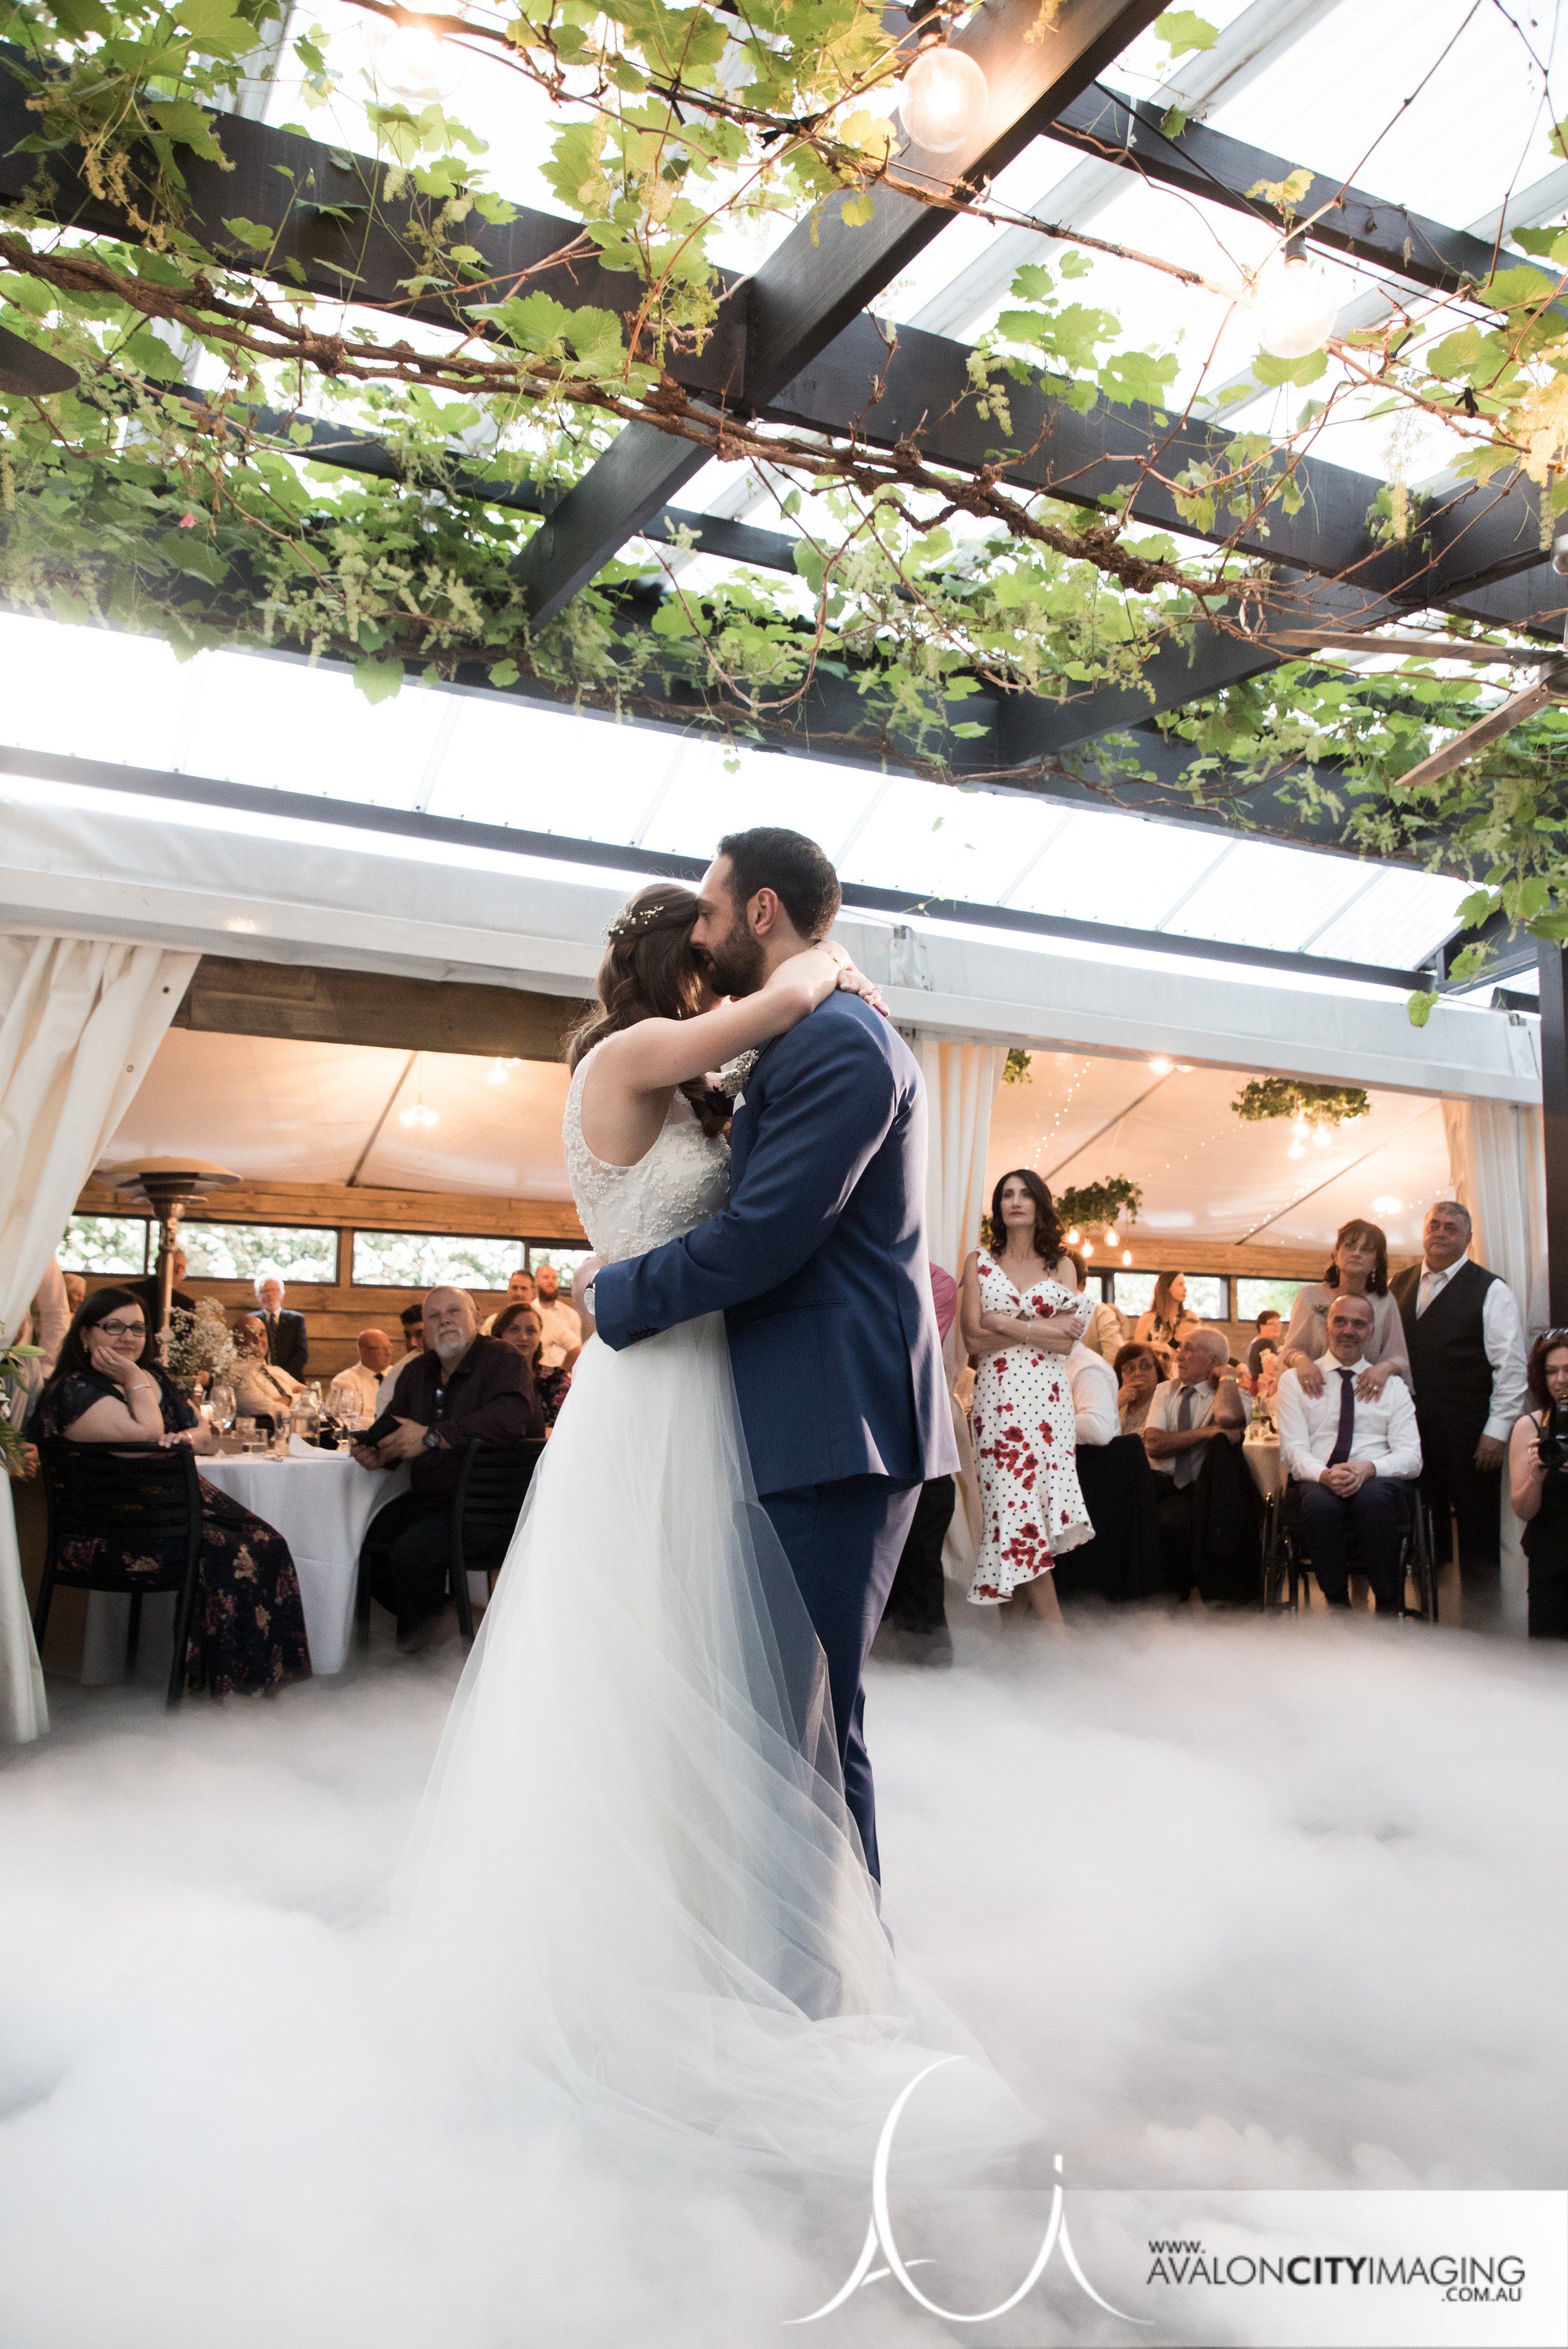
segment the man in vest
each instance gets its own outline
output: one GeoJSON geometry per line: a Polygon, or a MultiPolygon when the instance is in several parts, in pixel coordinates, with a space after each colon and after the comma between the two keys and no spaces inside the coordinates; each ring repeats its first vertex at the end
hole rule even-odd
{"type": "Polygon", "coordinates": [[[1428,1211],[1423,1234],[1423,1261],[1399,1274],[1389,1286],[1402,1316],[1409,1356],[1423,1464],[1421,1489],[1435,1516],[1439,1557],[1447,1550],[1447,1514],[1454,1512],[1461,1577],[1472,1582],[1496,1581],[1500,1567],[1501,1472],[1512,1426],[1527,1406],[1524,1347],[1519,1309],[1511,1291],[1499,1277],[1469,1258],[1472,1218],[1462,1204],[1440,1200],[1428,1211]]]}

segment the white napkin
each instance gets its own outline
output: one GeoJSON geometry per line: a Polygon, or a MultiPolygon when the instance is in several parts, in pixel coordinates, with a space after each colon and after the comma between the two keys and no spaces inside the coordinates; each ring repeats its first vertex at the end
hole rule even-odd
{"type": "Polygon", "coordinates": [[[297,1433],[290,1433],[288,1450],[289,1457],[294,1459],[316,1460],[326,1457],[297,1433]]]}

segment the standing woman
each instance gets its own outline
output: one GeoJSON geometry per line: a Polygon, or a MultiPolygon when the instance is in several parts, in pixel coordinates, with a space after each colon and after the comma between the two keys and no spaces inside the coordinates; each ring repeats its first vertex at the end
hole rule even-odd
{"type": "Polygon", "coordinates": [[[961,1330],[967,1351],[979,1357],[970,1423],[985,1526],[969,1595],[972,1604],[996,1604],[1025,1587],[1037,1611],[1058,1620],[1056,1595],[1047,1580],[1057,1554],[1094,1537],[1077,1475],[1074,1404],[1065,1359],[1088,1319],[1063,1253],[1061,1227],[1047,1185],[1030,1170],[1016,1170],[1003,1176],[994,1190],[986,1244],[965,1260],[961,1292],[961,1330]]]}
{"type": "Polygon", "coordinates": [[[1522,1546],[1529,1562],[1528,1632],[1531,1638],[1568,1639],[1568,1464],[1553,1465],[1542,1463],[1539,1453],[1543,1432],[1556,1411],[1568,1419],[1568,1330],[1550,1330],[1532,1347],[1526,1374],[1535,1410],[1519,1418],[1511,1435],[1509,1459],[1511,1506],[1523,1523],[1522,1546]]]}
{"type": "Polygon", "coordinates": [[[1286,1335],[1279,1350],[1280,1370],[1295,1369],[1303,1392],[1315,1399],[1323,1392],[1323,1374],[1317,1364],[1327,1351],[1326,1318],[1336,1295],[1366,1296],[1373,1309],[1373,1323],[1367,1348],[1370,1366],[1356,1381],[1357,1398],[1369,1402],[1380,1396],[1389,1377],[1397,1373],[1413,1389],[1406,1336],[1398,1303],[1389,1293],[1387,1237],[1380,1226],[1355,1218],[1340,1228],[1329,1265],[1321,1282],[1308,1284],[1298,1293],[1286,1335]]]}
{"type": "MultiPolygon", "coordinates": [[[[203,1510],[195,1599],[185,1661],[186,1687],[196,1692],[204,1682],[214,1696],[262,1691],[310,1674],[311,1665],[299,1585],[290,1552],[282,1536],[204,1480],[199,1480],[203,1510]]],[[[199,1454],[215,1450],[217,1439],[157,1361],[157,1335],[149,1328],[141,1298],[129,1288],[108,1287],[88,1297],[76,1315],[28,1426],[34,1442],[62,1436],[77,1444],[187,1444],[199,1454]]],[[[139,1562],[99,1537],[67,1545],[67,1562],[78,1567],[111,1562],[131,1573],[139,1562]]],[[[170,1562],[155,1547],[148,1562],[158,1568],[170,1562]]]]}
{"type": "Polygon", "coordinates": [[[1181,1271],[1161,1273],[1157,1279],[1151,1308],[1137,1320],[1132,1341],[1152,1346],[1161,1358],[1168,1376],[1173,1371],[1176,1350],[1189,1331],[1201,1326],[1199,1317],[1186,1307],[1187,1284],[1181,1271]]]}

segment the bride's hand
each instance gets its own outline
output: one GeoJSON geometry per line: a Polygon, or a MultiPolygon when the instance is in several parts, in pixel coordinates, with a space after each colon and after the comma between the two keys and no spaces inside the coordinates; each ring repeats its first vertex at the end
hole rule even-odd
{"type": "Polygon", "coordinates": [[[823,942],[820,950],[831,958],[837,967],[836,987],[839,990],[854,992],[885,1018],[890,1016],[877,986],[858,968],[845,948],[830,939],[823,942]]]}

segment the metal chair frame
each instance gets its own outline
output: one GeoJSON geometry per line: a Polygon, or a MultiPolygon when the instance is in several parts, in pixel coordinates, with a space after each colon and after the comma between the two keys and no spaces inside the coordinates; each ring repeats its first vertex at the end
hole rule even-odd
{"type": "Polygon", "coordinates": [[[194,1608],[202,1535],[202,1502],[194,1453],[189,1444],[80,1444],[57,1436],[38,1447],[48,1521],[46,1562],[34,1617],[35,1639],[41,1653],[56,1586],[129,1597],[127,1679],[134,1674],[144,1596],[171,1590],[178,1592],[167,1705],[174,1708],[184,1692],[186,1651],[194,1608]],[[77,1568],[61,1561],[62,1544],[72,1537],[115,1537],[124,1532],[129,1548],[137,1537],[158,1539],[184,1537],[184,1562],[151,1576],[132,1578],[121,1567],[77,1568]]]}
{"type": "MultiPolygon", "coordinates": [[[[1290,1495],[1296,1480],[1288,1480],[1279,1494],[1268,1496],[1264,1537],[1264,1603],[1266,1611],[1299,1612],[1301,1587],[1312,1568],[1309,1547],[1299,1512],[1290,1508],[1290,1495]]],[[[1435,1624],[1439,1621],[1436,1568],[1433,1563],[1434,1546],[1429,1509],[1417,1485],[1408,1487],[1406,1523],[1402,1532],[1399,1561],[1401,1598],[1400,1613],[1435,1624]],[[1412,1609],[1404,1599],[1404,1583],[1414,1581],[1418,1603],[1412,1609]]],[[[1357,1572],[1352,1542],[1351,1572],[1357,1572]]]]}
{"type": "Polygon", "coordinates": [[[452,1511],[449,1564],[449,1589],[464,1640],[471,1643],[476,1632],[468,1580],[469,1547],[484,1547],[488,1557],[474,1562],[472,1570],[485,1572],[491,1594],[500,1567],[495,1552],[504,1552],[515,1528],[547,1439],[529,1436],[514,1444],[500,1444],[480,1438],[464,1445],[452,1511]]]}

